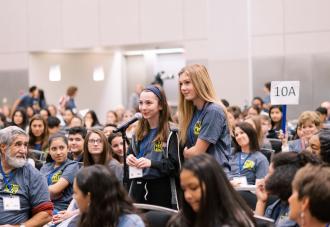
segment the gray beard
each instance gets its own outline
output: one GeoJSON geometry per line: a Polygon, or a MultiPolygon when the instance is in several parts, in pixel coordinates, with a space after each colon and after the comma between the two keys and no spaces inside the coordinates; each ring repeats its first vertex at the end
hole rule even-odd
{"type": "Polygon", "coordinates": [[[8,164],[9,165],[15,168],[20,168],[24,166],[26,162],[26,157],[25,159],[21,158],[12,157],[10,156],[10,152],[9,147],[6,152],[6,160],[8,164]]]}

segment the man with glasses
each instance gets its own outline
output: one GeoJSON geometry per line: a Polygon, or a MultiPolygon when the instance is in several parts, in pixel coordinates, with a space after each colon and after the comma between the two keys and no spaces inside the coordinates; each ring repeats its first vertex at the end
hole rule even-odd
{"type": "Polygon", "coordinates": [[[53,209],[53,205],[50,201],[50,197],[46,180],[39,172],[39,171],[26,162],[27,158],[28,136],[23,130],[15,126],[11,126],[4,129],[0,130],[0,149],[1,153],[0,166],[0,225],[13,226],[42,226],[51,221],[51,216],[53,209]]]}
{"type": "Polygon", "coordinates": [[[69,153],[69,158],[78,162],[83,162],[83,148],[84,142],[87,132],[87,130],[83,127],[72,127],[74,128],[70,128],[68,134],[68,142],[70,154],[69,153]]]}

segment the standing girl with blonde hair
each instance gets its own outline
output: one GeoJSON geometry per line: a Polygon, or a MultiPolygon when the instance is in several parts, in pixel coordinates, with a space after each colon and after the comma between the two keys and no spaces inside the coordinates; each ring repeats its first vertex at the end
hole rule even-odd
{"type": "Polygon", "coordinates": [[[226,110],[216,96],[216,93],[206,68],[202,65],[194,64],[196,65],[185,66],[179,73],[179,84],[180,94],[178,111],[179,109],[179,121],[180,141],[184,148],[184,156],[186,159],[202,153],[207,153],[214,157],[224,168],[225,172],[230,169],[228,162],[230,152],[231,142],[229,127],[226,110]]]}

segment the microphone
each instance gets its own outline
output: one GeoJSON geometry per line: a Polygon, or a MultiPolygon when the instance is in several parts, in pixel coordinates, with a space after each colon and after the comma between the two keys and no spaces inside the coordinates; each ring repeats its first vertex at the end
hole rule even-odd
{"type": "Polygon", "coordinates": [[[117,129],[113,130],[113,133],[121,132],[126,130],[129,126],[138,120],[142,119],[142,114],[138,112],[139,113],[135,113],[134,117],[132,118],[126,122],[119,126],[118,127],[117,129]]]}

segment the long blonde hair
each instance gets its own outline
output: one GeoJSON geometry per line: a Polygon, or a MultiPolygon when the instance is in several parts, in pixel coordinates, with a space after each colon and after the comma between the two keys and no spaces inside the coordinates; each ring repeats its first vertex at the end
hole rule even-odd
{"type": "MultiPolygon", "coordinates": [[[[206,102],[215,103],[221,106],[224,112],[227,120],[227,113],[226,109],[222,103],[218,98],[207,70],[205,66],[198,64],[193,64],[195,65],[190,65],[183,68],[179,73],[179,77],[185,73],[191,80],[196,93],[199,98],[206,102]]],[[[193,102],[185,99],[181,92],[180,85],[179,83],[179,104],[178,108],[179,118],[179,136],[181,144],[185,144],[187,135],[188,129],[189,124],[193,116],[194,108],[193,102]]]]}

